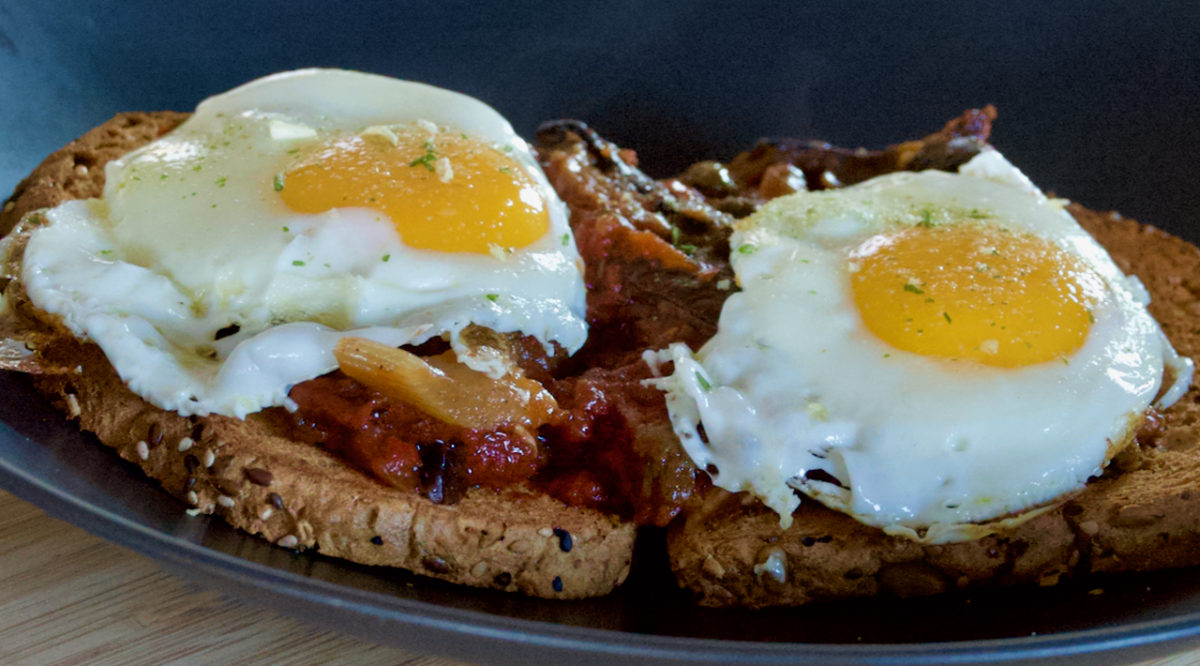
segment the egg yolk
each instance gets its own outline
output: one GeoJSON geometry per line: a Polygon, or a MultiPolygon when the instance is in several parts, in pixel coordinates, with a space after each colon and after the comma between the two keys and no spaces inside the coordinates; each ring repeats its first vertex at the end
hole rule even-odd
{"type": "Polygon", "coordinates": [[[1102,280],[1075,256],[1042,239],[1032,236],[964,225],[951,227],[913,228],[872,237],[852,251],[849,266],[854,299],[866,328],[897,349],[934,357],[971,360],[991,366],[1012,368],[1066,358],[1081,346],[1094,319],[1090,308],[1104,288],[1102,280]]]}
{"type": "Polygon", "coordinates": [[[545,234],[549,226],[549,212],[530,175],[503,150],[458,133],[432,132],[414,128],[339,137],[304,151],[290,168],[275,177],[274,186],[288,207],[300,213],[318,213],[341,207],[369,207],[387,214],[405,243],[411,247],[438,251],[486,253],[529,245],[545,234]]]}

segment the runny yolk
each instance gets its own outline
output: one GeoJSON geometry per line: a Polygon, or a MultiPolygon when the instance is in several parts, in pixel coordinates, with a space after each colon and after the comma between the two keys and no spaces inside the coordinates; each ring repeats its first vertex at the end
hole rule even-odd
{"type": "Polygon", "coordinates": [[[913,228],[872,237],[852,251],[849,266],[854,298],[866,328],[897,349],[934,357],[971,360],[990,366],[1014,368],[1053,360],[1064,360],[1082,345],[1094,319],[1090,309],[1103,289],[1103,281],[1078,258],[1038,237],[967,225],[951,227],[913,228]]]}
{"type": "Polygon", "coordinates": [[[529,245],[547,232],[550,214],[532,179],[517,162],[499,149],[457,133],[444,132],[432,133],[414,128],[393,130],[392,136],[372,134],[346,136],[326,141],[301,154],[296,162],[275,180],[275,188],[289,208],[300,213],[317,213],[340,207],[369,207],[387,214],[406,245],[417,248],[448,252],[486,253],[529,245]]]}

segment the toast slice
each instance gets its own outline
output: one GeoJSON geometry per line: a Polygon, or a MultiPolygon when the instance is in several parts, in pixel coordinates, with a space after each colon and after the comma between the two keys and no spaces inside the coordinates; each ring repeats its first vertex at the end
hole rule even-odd
{"type": "MultiPolygon", "coordinates": [[[[712,489],[695,511],[673,524],[668,534],[668,555],[679,584],[692,592],[703,606],[790,606],[823,600],[890,593],[905,596],[929,595],[960,587],[1026,584],[1052,585],[1065,578],[1090,573],[1159,569],[1200,565],[1200,393],[1193,382],[1187,394],[1139,433],[1139,444],[1120,453],[1102,477],[1091,481],[1077,496],[1019,526],[976,541],[927,546],[885,534],[806,498],[788,530],[780,530],[778,516],[751,496],[712,489]]],[[[1139,276],[1152,296],[1150,309],[1181,356],[1200,356],[1200,249],[1176,237],[1112,213],[1099,213],[1071,204],[1069,211],[1110,253],[1124,272],[1139,276]]]]}
{"type": "Polygon", "coordinates": [[[6,233],[10,260],[0,273],[6,307],[0,310],[0,339],[8,340],[0,367],[33,373],[35,386],[65,413],[192,508],[193,513],[216,514],[234,526],[290,549],[308,550],[365,564],[399,567],[451,582],[552,598],[577,598],[605,594],[623,581],[630,570],[635,525],[594,509],[571,507],[533,488],[471,489],[458,503],[436,503],[416,493],[385,486],[317,447],[288,439],[280,419],[269,410],[241,420],[226,417],[184,418],[152,406],[128,390],[96,345],[79,341],[30,304],[19,281],[19,257],[29,230],[40,222],[36,211],[75,198],[100,196],[104,186],[104,163],[171,130],[186,117],[186,113],[122,113],[51,155],[21,183],[0,212],[0,233],[6,233]],[[28,356],[16,348],[22,343],[34,351],[28,356]]]}

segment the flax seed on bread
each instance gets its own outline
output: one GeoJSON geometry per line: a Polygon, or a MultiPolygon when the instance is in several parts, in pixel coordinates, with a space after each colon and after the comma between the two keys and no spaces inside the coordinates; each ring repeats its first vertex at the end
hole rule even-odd
{"type": "Polygon", "coordinates": [[[12,261],[0,273],[7,308],[0,333],[21,340],[35,350],[32,362],[36,387],[78,424],[143,470],[196,512],[217,514],[232,525],[288,548],[307,549],[365,564],[395,566],[452,582],[553,598],[575,598],[605,594],[623,581],[630,568],[635,526],[599,511],[571,507],[525,486],[498,491],[474,488],[455,504],[437,504],[414,492],[386,487],[315,446],[289,440],[272,412],[259,413],[243,421],[227,417],[185,418],[150,405],[127,389],[97,346],[77,340],[29,303],[17,278],[21,243],[39,219],[35,211],[74,198],[99,196],[104,185],[104,163],[168,132],[186,117],[185,113],[122,113],[51,155],[17,188],[0,213],[0,231],[10,235],[12,261]]]}
{"type": "MultiPolygon", "coordinates": [[[[973,585],[1053,584],[1067,577],[1091,573],[1147,570],[1200,565],[1200,395],[1193,384],[1185,396],[1165,412],[1152,445],[1132,446],[1115,459],[1105,474],[1059,507],[1010,530],[975,541],[930,546],[890,536],[807,499],[796,513],[790,530],[779,530],[778,516],[751,497],[713,489],[700,509],[674,525],[668,535],[668,551],[676,577],[703,605],[760,607],[800,604],[827,599],[894,593],[904,596],[925,595],[973,585]]],[[[1174,236],[1117,215],[1095,212],[1072,204],[1070,212],[1110,253],[1125,273],[1139,276],[1152,296],[1151,311],[1178,352],[1189,357],[1200,353],[1200,249],[1174,236]]]]}

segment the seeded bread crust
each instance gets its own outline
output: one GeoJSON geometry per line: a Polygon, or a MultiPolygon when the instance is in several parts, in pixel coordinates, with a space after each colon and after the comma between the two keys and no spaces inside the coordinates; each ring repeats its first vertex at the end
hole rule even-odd
{"type": "MultiPolygon", "coordinates": [[[[1163,429],[1154,446],[1132,447],[1118,455],[1104,475],[1064,504],[1011,530],[976,541],[927,547],[908,540],[889,536],[807,499],[794,515],[794,524],[786,531],[779,528],[777,515],[749,496],[714,489],[699,510],[673,525],[668,535],[668,552],[677,580],[705,606],[786,606],[821,600],[891,593],[903,596],[928,595],[960,587],[1029,584],[1052,585],[1065,578],[1095,572],[1119,572],[1200,565],[1200,395],[1194,382],[1185,396],[1165,412],[1163,429]]],[[[1111,254],[1123,271],[1140,277],[1152,296],[1151,310],[1180,355],[1200,357],[1200,250],[1181,239],[1113,213],[1103,214],[1073,204],[1069,211],[1111,254]]]]}
{"type": "Polygon", "coordinates": [[[0,309],[0,337],[16,337],[35,349],[35,357],[21,369],[34,372],[34,385],[69,417],[189,505],[193,513],[216,514],[234,526],[290,549],[318,549],[322,554],[371,565],[395,566],[451,582],[559,599],[604,595],[624,580],[629,571],[635,533],[634,525],[593,510],[570,507],[529,488],[473,489],[457,504],[439,504],[413,493],[384,486],[314,446],[288,440],[279,410],[269,410],[242,421],[228,417],[184,418],[151,405],[128,390],[97,346],[79,341],[28,302],[15,270],[29,230],[40,222],[36,211],[69,199],[100,196],[104,181],[103,163],[164,134],[187,117],[185,113],[122,113],[50,156],[19,185],[0,213],[0,232],[11,233],[11,261],[0,274],[7,310],[0,309]]]}
{"type": "Polygon", "coordinates": [[[101,197],[104,184],[104,166],[108,161],[161,136],[175,127],[189,116],[185,113],[163,111],[121,113],[50,155],[28,176],[20,182],[0,210],[0,236],[7,235],[22,217],[31,211],[56,205],[64,200],[101,197]]]}

